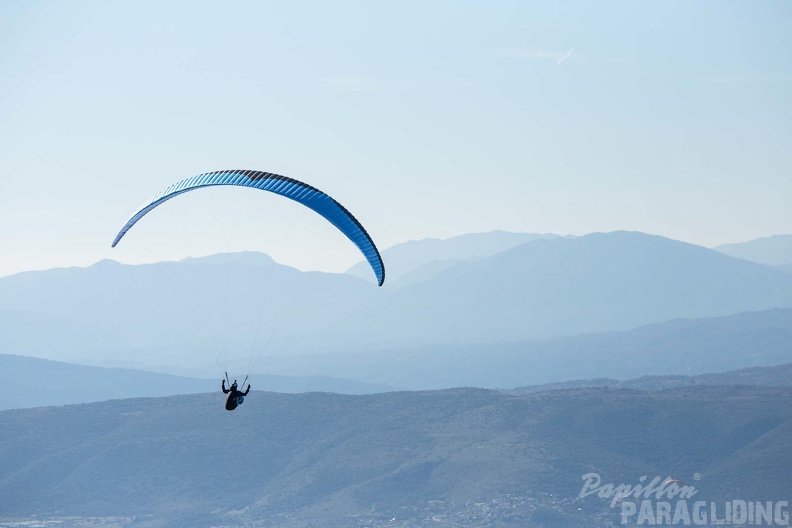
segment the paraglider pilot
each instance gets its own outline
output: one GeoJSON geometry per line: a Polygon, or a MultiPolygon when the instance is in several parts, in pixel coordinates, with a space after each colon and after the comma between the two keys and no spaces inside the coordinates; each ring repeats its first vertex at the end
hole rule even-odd
{"type": "Polygon", "coordinates": [[[250,383],[244,393],[238,390],[237,381],[235,380],[228,390],[225,385],[226,381],[227,380],[223,379],[221,385],[223,393],[228,395],[226,400],[225,409],[232,412],[236,407],[244,402],[244,397],[247,396],[250,390],[250,383]]]}

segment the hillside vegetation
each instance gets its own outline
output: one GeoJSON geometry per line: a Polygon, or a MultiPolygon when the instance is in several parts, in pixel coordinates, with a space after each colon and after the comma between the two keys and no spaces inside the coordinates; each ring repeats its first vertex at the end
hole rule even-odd
{"type": "Polygon", "coordinates": [[[703,477],[695,484],[703,500],[726,498],[781,500],[792,487],[792,477],[783,462],[792,448],[792,388],[696,387],[655,392],[600,388],[515,395],[472,389],[348,396],[319,393],[295,395],[256,392],[234,413],[223,411],[221,394],[113,401],[83,405],[0,412],[0,516],[28,515],[129,516],[168,525],[223,523],[228,526],[325,526],[376,525],[429,526],[431,518],[482,526],[485,513],[491,526],[543,526],[540,519],[556,519],[555,526],[593,526],[614,512],[597,497],[577,498],[584,474],[596,471],[607,482],[635,482],[643,475],[689,479],[696,472],[703,477]]]}

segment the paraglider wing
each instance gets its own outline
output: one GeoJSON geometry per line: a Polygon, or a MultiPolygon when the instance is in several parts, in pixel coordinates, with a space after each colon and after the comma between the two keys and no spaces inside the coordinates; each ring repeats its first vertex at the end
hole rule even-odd
{"type": "Polygon", "coordinates": [[[174,184],[155,196],[140,208],[127,222],[119,232],[112,244],[113,248],[134,224],[155,207],[183,193],[206,187],[217,186],[232,186],[247,187],[271,192],[293,200],[311,209],[329,221],[357,246],[367,260],[375,274],[379,285],[383,284],[385,276],[384,264],[378,250],[370,236],[354,216],[338,202],[328,195],[309,185],[294,179],[272,173],[249,170],[225,170],[197,175],[174,184]]]}

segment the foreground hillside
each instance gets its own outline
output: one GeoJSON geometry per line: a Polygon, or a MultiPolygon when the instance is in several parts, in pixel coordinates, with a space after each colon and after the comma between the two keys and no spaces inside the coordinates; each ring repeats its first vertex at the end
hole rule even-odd
{"type": "Polygon", "coordinates": [[[792,476],[784,463],[792,446],[792,388],[701,387],[655,392],[600,388],[513,395],[474,389],[350,396],[317,393],[296,395],[254,392],[235,413],[224,412],[220,394],[112,401],[85,405],[0,412],[0,516],[126,516],[125,526],[250,525],[265,526],[434,526],[448,522],[470,526],[599,526],[617,513],[595,495],[579,499],[583,474],[597,472],[605,483],[635,483],[643,475],[691,480],[696,473],[697,500],[782,500],[792,488],[792,476]]]}

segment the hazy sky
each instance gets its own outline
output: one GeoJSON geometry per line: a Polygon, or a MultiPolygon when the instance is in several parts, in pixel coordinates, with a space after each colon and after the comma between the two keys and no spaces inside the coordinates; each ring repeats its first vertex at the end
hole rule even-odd
{"type": "Polygon", "coordinates": [[[171,183],[201,172],[230,168],[262,169],[304,180],[334,196],[359,218],[381,248],[412,239],[497,229],[572,234],[622,229],[646,231],[708,246],[792,231],[792,3],[786,1],[516,2],[48,2],[0,1],[0,274],[65,265],[86,265],[103,258],[139,262],[240,249],[261,250],[297,267],[340,270],[360,259],[354,247],[313,213],[267,193],[245,190],[202,190],[171,201],[141,221],[115,250],[109,247],[116,232],[139,205],[171,183]]]}

